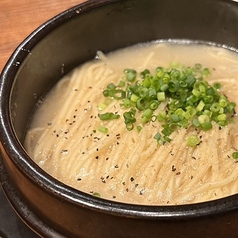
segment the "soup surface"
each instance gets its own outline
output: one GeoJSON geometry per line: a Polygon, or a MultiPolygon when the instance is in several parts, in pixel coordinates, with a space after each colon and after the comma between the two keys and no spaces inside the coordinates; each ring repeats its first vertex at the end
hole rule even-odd
{"type": "MultiPolygon", "coordinates": [[[[156,133],[162,130],[162,124],[156,119],[142,124],[140,120],[136,120],[133,130],[126,129],[123,116],[112,120],[101,120],[98,116],[104,113],[111,112],[115,115],[122,115],[128,109],[121,106],[121,101],[104,96],[103,92],[111,82],[118,85],[125,76],[124,69],[133,69],[137,72],[143,72],[146,68],[153,74],[159,66],[167,68],[174,66],[179,67],[184,65],[192,68],[197,63],[210,70],[210,74],[206,78],[210,85],[220,82],[222,86],[219,90],[231,101],[238,103],[237,93],[238,89],[238,58],[237,54],[229,50],[210,45],[193,44],[183,43],[179,44],[158,42],[143,44],[120,50],[107,55],[98,52],[96,59],[80,66],[61,80],[46,97],[35,113],[25,140],[25,146],[32,159],[47,172],[60,181],[81,191],[106,199],[135,204],[162,205],[185,204],[212,200],[233,194],[238,193],[238,163],[231,155],[238,150],[238,137],[237,116],[234,115],[232,122],[225,126],[221,126],[214,122],[212,129],[204,131],[190,126],[186,128],[180,127],[169,136],[170,141],[161,144],[154,138],[156,133]],[[194,134],[200,141],[194,146],[189,146],[186,140],[194,134]]],[[[166,103],[161,103],[156,111],[167,111],[166,103]]]]}

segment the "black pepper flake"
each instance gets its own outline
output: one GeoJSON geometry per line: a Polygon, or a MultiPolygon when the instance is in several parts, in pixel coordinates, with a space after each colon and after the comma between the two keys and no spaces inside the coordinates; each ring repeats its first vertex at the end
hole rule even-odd
{"type": "Polygon", "coordinates": [[[99,156],[95,156],[95,159],[99,159],[99,156]]]}
{"type": "Polygon", "coordinates": [[[192,156],[192,159],[196,160],[196,157],[194,156],[192,156]]]}
{"type": "Polygon", "coordinates": [[[193,176],[190,177],[192,181],[193,177],[193,176]]]}
{"type": "Polygon", "coordinates": [[[117,165],[113,166],[116,168],[119,168],[119,166],[117,165]]]}
{"type": "Polygon", "coordinates": [[[182,172],[177,172],[176,175],[180,175],[181,173],[182,172]]]}
{"type": "Polygon", "coordinates": [[[77,181],[81,181],[82,179],[81,178],[77,178],[77,181]]]}
{"type": "Polygon", "coordinates": [[[133,182],[134,180],[133,176],[132,178],[131,176],[130,181],[133,182]]]}
{"type": "Polygon", "coordinates": [[[107,174],[106,179],[109,179],[109,175],[108,176],[107,174]]]}
{"type": "Polygon", "coordinates": [[[126,188],[126,192],[129,192],[129,190],[130,189],[126,188]]]}
{"type": "Polygon", "coordinates": [[[106,161],[109,160],[109,156],[108,158],[107,156],[106,161]]]}
{"type": "Polygon", "coordinates": [[[172,166],[172,171],[175,172],[176,170],[176,168],[173,164],[172,166]]]}
{"type": "Polygon", "coordinates": [[[50,122],[46,124],[49,126],[51,126],[53,124],[50,122]]]}
{"type": "Polygon", "coordinates": [[[113,199],[116,199],[116,197],[117,196],[113,195],[113,199]]]}
{"type": "Polygon", "coordinates": [[[106,182],[104,177],[102,177],[100,178],[103,183],[107,183],[106,182]]]}
{"type": "Polygon", "coordinates": [[[99,148],[96,148],[96,151],[99,151],[99,148]]]}
{"type": "Polygon", "coordinates": [[[127,184],[124,182],[121,183],[125,186],[127,184]]]}
{"type": "Polygon", "coordinates": [[[139,185],[140,184],[135,184],[135,187],[138,187],[139,185]]]}

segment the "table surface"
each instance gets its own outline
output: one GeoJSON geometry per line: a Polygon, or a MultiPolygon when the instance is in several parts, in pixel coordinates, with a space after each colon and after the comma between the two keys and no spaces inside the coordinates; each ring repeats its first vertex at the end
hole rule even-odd
{"type": "Polygon", "coordinates": [[[0,0],[0,59],[0,72],[1,72],[8,59],[19,44],[34,30],[39,26],[54,16],[67,9],[83,2],[86,0],[69,0],[65,1],[59,0],[22,0],[18,1],[14,0],[0,0]]]}
{"type": "MultiPolygon", "coordinates": [[[[0,0],[0,70],[0,74],[8,59],[19,44],[33,31],[42,24],[59,13],[85,1],[86,0],[69,0],[65,1],[59,0],[22,0],[18,1],[14,0],[0,0]]],[[[9,237],[20,238],[24,237],[31,238],[37,237],[24,225],[16,215],[8,203],[0,187],[0,238],[4,235],[4,238],[9,237]]]]}

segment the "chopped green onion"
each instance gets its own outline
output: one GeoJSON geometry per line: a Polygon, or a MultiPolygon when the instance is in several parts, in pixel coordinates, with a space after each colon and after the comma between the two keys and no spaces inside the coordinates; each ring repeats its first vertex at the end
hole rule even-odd
{"type": "Polygon", "coordinates": [[[153,110],[156,110],[158,108],[159,104],[160,103],[156,100],[152,100],[150,103],[150,104],[149,108],[153,110]]]}
{"type": "Polygon", "coordinates": [[[141,111],[142,111],[146,110],[149,106],[149,101],[145,98],[140,98],[136,103],[136,108],[141,111]]]}
{"type": "Polygon", "coordinates": [[[137,102],[140,98],[140,97],[134,94],[133,93],[130,99],[132,102],[137,102]]]}
{"type": "Polygon", "coordinates": [[[116,89],[116,85],[113,83],[111,83],[107,85],[107,89],[110,90],[115,90],[116,89]]]}
{"type": "Polygon", "coordinates": [[[163,84],[160,88],[161,91],[164,92],[169,88],[169,85],[167,84],[163,84]]]}
{"type": "Polygon", "coordinates": [[[144,70],[144,71],[140,73],[140,75],[142,79],[146,78],[147,75],[150,75],[150,71],[147,69],[144,70]]]}
{"type": "Polygon", "coordinates": [[[157,100],[160,102],[164,101],[166,97],[165,96],[165,92],[158,92],[157,95],[157,100]]]}
{"type": "Polygon", "coordinates": [[[196,63],[194,67],[196,70],[201,70],[202,69],[202,65],[200,63],[196,63]]]}
{"type": "Polygon", "coordinates": [[[150,121],[151,121],[152,116],[153,114],[153,110],[149,109],[146,109],[143,113],[141,117],[141,121],[143,125],[144,124],[150,121]]]}
{"type": "MultiPolygon", "coordinates": [[[[188,128],[190,125],[198,130],[206,131],[211,129],[215,123],[221,126],[225,126],[232,121],[232,118],[235,113],[236,103],[228,101],[228,98],[220,93],[221,84],[217,83],[210,85],[204,78],[210,75],[210,70],[198,63],[191,67],[181,66],[177,63],[171,63],[169,68],[161,67],[157,67],[153,75],[147,68],[139,74],[133,69],[124,69],[124,75],[117,86],[113,83],[108,84],[106,88],[103,92],[104,96],[111,100],[113,99],[121,101],[120,106],[125,109],[129,109],[129,111],[123,113],[124,120],[127,130],[133,130],[136,118],[140,118],[138,123],[142,125],[149,122],[154,123],[161,123],[163,129],[156,134],[155,138],[160,145],[171,141],[170,135],[180,128],[188,128]],[[165,110],[157,110],[161,104],[165,110]],[[138,113],[139,117],[134,116],[138,113]]],[[[121,116],[111,113],[99,114],[100,120],[108,120],[117,119],[121,116]]],[[[188,145],[192,146],[196,145],[201,141],[193,135],[191,138],[188,138],[188,145]]],[[[102,110],[108,105],[101,103],[98,108],[102,110]]],[[[135,126],[139,132],[143,128],[140,126],[135,126]]]]}
{"type": "Polygon", "coordinates": [[[125,112],[123,113],[124,119],[124,121],[126,125],[126,129],[130,131],[131,130],[134,128],[134,124],[136,121],[135,114],[135,110],[130,110],[129,112],[125,112]]]}
{"type": "Polygon", "coordinates": [[[107,130],[109,129],[104,126],[101,125],[98,127],[98,131],[106,134],[106,132],[107,134],[109,130],[107,130]]]}
{"type": "Polygon", "coordinates": [[[217,89],[221,89],[221,83],[219,83],[217,82],[213,84],[213,87],[217,89]]]}
{"type": "Polygon", "coordinates": [[[205,104],[201,99],[200,101],[196,107],[197,112],[198,111],[202,111],[205,105],[205,104]]]}
{"type": "Polygon", "coordinates": [[[104,110],[108,105],[104,103],[99,103],[98,108],[100,110],[104,110]]]}
{"type": "Polygon", "coordinates": [[[232,153],[232,157],[235,159],[238,159],[238,151],[236,151],[232,153]]]}
{"type": "Polygon", "coordinates": [[[95,193],[94,191],[93,196],[100,198],[101,197],[100,193],[96,192],[95,193]]]}
{"type": "Polygon", "coordinates": [[[165,122],[167,118],[166,113],[165,111],[160,111],[162,112],[159,112],[157,116],[157,120],[160,122],[165,122]]]}
{"type": "Polygon", "coordinates": [[[136,72],[134,69],[125,69],[124,71],[126,75],[126,80],[130,82],[133,82],[136,78],[137,73],[136,72]]]}
{"type": "Polygon", "coordinates": [[[137,130],[139,133],[142,129],[142,126],[138,125],[140,126],[137,126],[137,130]]]}
{"type": "Polygon", "coordinates": [[[108,113],[100,114],[99,113],[99,118],[104,121],[109,120],[117,119],[120,118],[120,115],[109,112],[108,113]]]}
{"type": "Polygon", "coordinates": [[[187,141],[187,145],[192,147],[197,146],[200,142],[200,140],[197,135],[192,135],[188,137],[187,141]]]}
{"type": "Polygon", "coordinates": [[[125,87],[125,81],[120,81],[118,85],[119,88],[121,88],[125,87]]]}
{"type": "Polygon", "coordinates": [[[210,122],[203,122],[205,123],[201,123],[201,128],[205,131],[207,131],[211,129],[212,127],[212,123],[210,122]]]}

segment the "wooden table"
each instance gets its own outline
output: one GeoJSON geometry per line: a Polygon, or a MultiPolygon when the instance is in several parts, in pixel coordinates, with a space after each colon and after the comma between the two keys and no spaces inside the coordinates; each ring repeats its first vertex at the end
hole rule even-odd
{"type": "Polygon", "coordinates": [[[69,0],[65,1],[61,0],[22,0],[0,0],[0,74],[2,70],[8,59],[18,45],[34,30],[43,23],[54,16],[63,11],[80,3],[85,2],[85,0],[69,0]]]}

